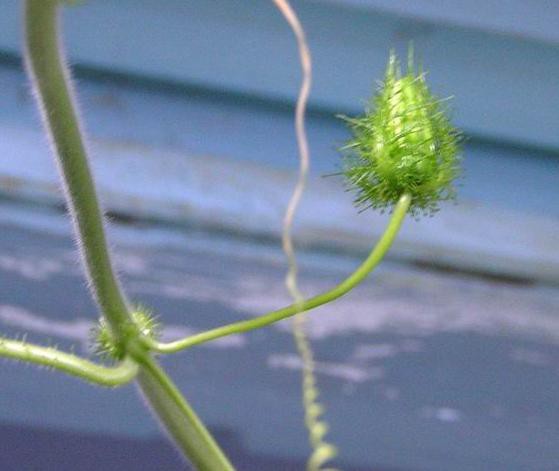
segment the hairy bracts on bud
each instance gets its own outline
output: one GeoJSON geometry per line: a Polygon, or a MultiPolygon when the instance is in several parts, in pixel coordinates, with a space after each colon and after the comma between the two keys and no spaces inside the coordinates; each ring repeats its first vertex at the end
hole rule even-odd
{"type": "MultiPolygon", "coordinates": [[[[104,318],[101,318],[96,327],[92,329],[91,336],[94,345],[94,349],[97,354],[108,359],[117,360],[123,360],[126,354],[126,349],[124,345],[115,341],[109,326],[104,318]]],[[[136,306],[131,313],[131,318],[128,324],[121,328],[125,335],[129,334],[130,338],[140,335],[147,337],[153,340],[157,340],[160,332],[160,326],[155,319],[149,310],[142,306],[136,306]]]]}
{"type": "Polygon", "coordinates": [[[343,173],[350,189],[356,191],[355,204],[362,209],[372,208],[383,210],[390,209],[404,193],[408,193],[412,199],[410,211],[413,215],[431,214],[439,209],[439,202],[455,198],[453,182],[459,173],[458,143],[459,133],[451,125],[440,100],[436,99],[429,91],[423,73],[415,74],[413,62],[410,55],[407,73],[403,76],[395,54],[391,53],[384,81],[364,115],[356,118],[345,118],[354,136],[343,149],[344,155],[343,173]]]}

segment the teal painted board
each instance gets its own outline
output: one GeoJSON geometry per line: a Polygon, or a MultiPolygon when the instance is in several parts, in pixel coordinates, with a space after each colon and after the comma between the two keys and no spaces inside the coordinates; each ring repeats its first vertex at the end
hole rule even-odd
{"type": "MultiPolygon", "coordinates": [[[[237,96],[216,96],[183,89],[163,91],[137,84],[132,80],[118,83],[79,78],[79,101],[82,106],[86,128],[94,141],[107,143],[115,149],[145,149],[138,158],[138,167],[148,154],[154,159],[171,151],[187,160],[196,156],[243,162],[273,171],[293,171],[297,165],[297,150],[294,138],[292,111],[249,101],[237,96]]],[[[559,219],[559,159],[552,153],[470,139],[464,142],[463,157],[464,174],[459,183],[459,198],[461,202],[529,213],[559,219]]],[[[3,92],[3,105],[0,109],[0,135],[13,142],[4,146],[3,159],[14,162],[0,166],[0,172],[18,168],[15,158],[26,153],[18,144],[18,131],[38,135],[39,123],[23,72],[14,67],[0,67],[0,88],[3,92]]],[[[332,114],[310,115],[307,124],[311,149],[311,173],[317,177],[338,172],[342,161],[338,150],[350,136],[349,132],[342,120],[332,114]]],[[[152,187],[161,187],[164,193],[170,189],[155,180],[152,187]]],[[[38,139],[36,153],[44,152],[38,139]]],[[[334,178],[327,178],[328,183],[340,183],[334,178]]],[[[51,166],[51,161],[45,158],[45,166],[51,166]]]]}
{"type": "MultiPolygon", "coordinates": [[[[547,465],[559,462],[559,375],[559,317],[549,314],[559,311],[559,290],[533,285],[518,285],[383,263],[375,276],[347,296],[309,316],[308,331],[313,342],[320,392],[331,428],[330,439],[340,447],[339,469],[381,470],[418,471],[539,471],[555,469],[547,465]]],[[[275,247],[176,228],[112,224],[109,237],[115,246],[116,263],[128,294],[160,314],[166,340],[179,338],[188,333],[256,316],[290,302],[283,282],[285,262],[278,243],[275,247]]],[[[235,454],[303,460],[309,455],[301,405],[300,366],[288,323],[279,323],[257,332],[225,338],[165,359],[167,370],[210,428],[229,431],[225,445],[235,454]]],[[[28,332],[30,340],[87,354],[88,334],[96,314],[79,269],[67,219],[54,211],[35,211],[3,205],[0,209],[0,329],[6,336],[28,332]]],[[[96,388],[66,376],[2,361],[0,367],[3,383],[0,393],[0,423],[99,434],[106,437],[146,439],[162,436],[130,386],[117,392],[96,388]]],[[[360,263],[357,257],[300,254],[303,293],[318,293],[335,285],[360,263]]],[[[26,451],[17,469],[5,466],[5,456],[12,456],[11,435],[2,439],[1,471],[61,471],[57,466],[29,466],[30,457],[42,451],[34,440],[20,441],[18,448],[26,451]]],[[[103,458],[90,461],[90,467],[68,467],[63,470],[175,470],[179,467],[136,467],[125,459],[119,467],[105,457],[111,453],[102,448],[103,458]]],[[[304,470],[304,466],[246,466],[235,460],[239,470],[272,471],[304,470]]]]}
{"type": "Polygon", "coordinates": [[[559,20],[559,4],[552,0],[446,0],[442,2],[437,2],[430,0],[315,0],[316,3],[330,3],[349,8],[351,7],[373,12],[390,13],[409,19],[414,19],[436,24],[455,26],[526,39],[557,44],[559,40],[559,31],[557,27],[559,20]]]}
{"type": "MultiPolygon", "coordinates": [[[[214,97],[182,89],[162,91],[134,83],[97,82],[79,78],[79,99],[91,138],[95,172],[105,206],[109,210],[129,217],[200,226],[239,235],[278,238],[284,206],[295,179],[297,160],[292,111],[239,100],[235,97],[214,97]]],[[[458,205],[449,205],[435,218],[407,224],[392,255],[410,260],[499,275],[559,282],[559,162],[552,154],[484,142],[468,141],[464,151],[464,177],[460,180],[458,205]]],[[[320,178],[338,171],[341,159],[335,149],[349,136],[340,119],[311,115],[308,121],[312,158],[312,175],[299,213],[296,234],[300,243],[329,248],[365,251],[385,224],[381,216],[356,212],[340,178],[320,178]]],[[[6,99],[0,113],[0,192],[15,198],[30,198],[43,204],[60,203],[55,167],[39,130],[39,124],[23,74],[15,68],[0,68],[0,86],[6,99]]]]}
{"type": "MultiPolygon", "coordinates": [[[[524,34],[522,28],[503,33],[502,29],[491,29],[481,21],[477,24],[439,21],[404,15],[394,9],[390,11],[367,8],[348,8],[346,3],[295,1],[294,5],[306,26],[314,56],[315,76],[311,105],[336,111],[355,112],[372,92],[375,81],[381,78],[390,46],[404,53],[410,39],[414,41],[418,55],[424,63],[434,90],[441,96],[455,95],[453,106],[457,124],[469,133],[513,142],[559,149],[559,94],[555,91],[559,75],[559,49],[552,40],[524,34]]],[[[136,74],[157,79],[241,93],[273,100],[292,101],[297,89],[299,73],[294,42],[285,23],[269,1],[237,2],[231,0],[197,1],[168,0],[163,4],[154,0],[98,0],[70,10],[66,14],[68,47],[73,61],[97,68],[136,74]]],[[[15,52],[19,50],[19,0],[5,0],[4,14],[0,20],[0,49],[15,52]]],[[[543,17],[540,11],[538,17],[518,17],[518,23],[530,22],[530,32],[537,29],[534,22],[543,17]]]]}

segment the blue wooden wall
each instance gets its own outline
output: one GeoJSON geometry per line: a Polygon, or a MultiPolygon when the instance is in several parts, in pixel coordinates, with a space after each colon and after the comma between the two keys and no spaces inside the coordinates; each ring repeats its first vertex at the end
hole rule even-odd
{"type": "MultiPolygon", "coordinates": [[[[350,112],[360,110],[362,101],[369,96],[376,80],[381,79],[389,48],[404,52],[409,41],[414,41],[419,57],[424,63],[434,90],[442,96],[454,95],[455,121],[470,134],[512,142],[559,149],[558,117],[559,99],[556,86],[559,75],[559,54],[557,29],[559,9],[553,1],[469,1],[429,2],[345,0],[331,1],[293,1],[305,25],[314,54],[315,76],[312,104],[328,110],[350,112]]],[[[74,62],[94,67],[215,89],[239,92],[268,99],[292,101],[299,77],[293,43],[281,17],[269,1],[197,0],[94,0],[67,12],[68,49],[74,62]]],[[[19,0],[3,0],[0,22],[0,51],[19,52],[19,0]]]]}

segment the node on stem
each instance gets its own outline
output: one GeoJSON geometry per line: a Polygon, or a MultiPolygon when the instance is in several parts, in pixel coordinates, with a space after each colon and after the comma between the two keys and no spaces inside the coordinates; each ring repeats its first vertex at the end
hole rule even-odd
{"type": "MultiPolygon", "coordinates": [[[[126,345],[122,342],[116,341],[105,319],[101,318],[92,332],[92,337],[94,344],[96,353],[103,357],[106,357],[111,359],[120,360],[126,356],[126,345]]],[[[151,312],[142,306],[137,306],[131,313],[131,320],[128,326],[123,327],[122,332],[130,332],[130,338],[136,337],[140,335],[156,342],[160,332],[160,326],[151,312]]]]}

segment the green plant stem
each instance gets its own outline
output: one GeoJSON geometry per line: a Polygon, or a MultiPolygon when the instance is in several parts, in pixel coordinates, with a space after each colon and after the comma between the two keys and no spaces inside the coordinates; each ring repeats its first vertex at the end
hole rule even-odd
{"type": "Polygon", "coordinates": [[[99,365],[71,354],[65,353],[53,348],[39,346],[20,341],[0,338],[0,356],[31,363],[52,368],[101,386],[114,387],[126,384],[135,378],[138,371],[138,366],[131,358],[126,358],[119,364],[113,367],[107,367],[99,365]]]}
{"type": "Polygon", "coordinates": [[[150,357],[146,357],[142,363],[138,377],[138,382],[154,413],[165,426],[166,431],[171,435],[175,442],[196,468],[200,471],[234,471],[233,467],[202,422],[172,381],[155,361],[150,357]],[[185,427],[185,419],[188,423],[188,427],[185,427]]]}
{"type": "Polygon", "coordinates": [[[102,215],[98,202],[70,86],[70,74],[64,63],[58,35],[58,0],[25,0],[26,60],[28,72],[34,83],[36,95],[46,127],[52,140],[65,187],[66,195],[92,291],[109,326],[116,342],[120,343],[127,354],[139,365],[138,383],[153,410],[185,456],[202,471],[226,471],[234,469],[207,430],[177,389],[140,341],[141,334],[131,319],[128,303],[115,276],[107,246],[102,215]]]}
{"type": "Polygon", "coordinates": [[[403,194],[394,208],[391,218],[385,231],[365,261],[347,278],[333,289],[308,299],[271,312],[256,318],[227,325],[196,334],[173,342],[165,343],[148,340],[150,349],[162,353],[173,353],[228,335],[242,333],[263,327],[330,302],[344,295],[366,278],[369,273],[379,264],[393,243],[400,229],[411,202],[411,197],[407,194],[403,194]]]}
{"type": "Polygon", "coordinates": [[[70,212],[79,237],[81,254],[88,276],[89,285],[100,308],[117,340],[122,339],[124,326],[129,320],[128,305],[114,272],[108,250],[103,221],[92,176],[89,168],[86,149],[83,140],[70,83],[70,75],[62,58],[58,34],[58,0],[25,0],[25,24],[26,62],[29,75],[32,77],[45,126],[51,138],[63,180],[70,212]]]}

